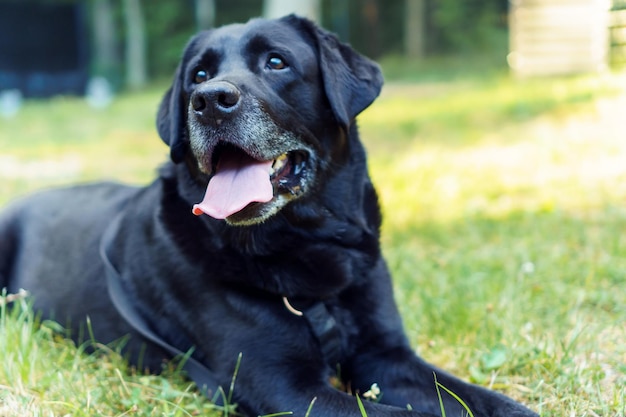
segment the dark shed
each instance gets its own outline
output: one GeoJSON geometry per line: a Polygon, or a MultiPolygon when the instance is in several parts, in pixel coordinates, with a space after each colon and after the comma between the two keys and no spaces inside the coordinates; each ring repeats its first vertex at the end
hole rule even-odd
{"type": "Polygon", "coordinates": [[[77,3],[39,3],[24,1],[16,2],[0,2],[0,90],[17,89],[26,97],[47,97],[59,94],[84,94],[89,72],[89,61],[88,52],[89,46],[85,7],[77,3]]]}

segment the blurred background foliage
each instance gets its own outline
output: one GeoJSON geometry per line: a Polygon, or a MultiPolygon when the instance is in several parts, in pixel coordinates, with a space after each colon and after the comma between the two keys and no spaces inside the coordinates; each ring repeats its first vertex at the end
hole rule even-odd
{"type": "MultiPolygon", "coordinates": [[[[47,35],[33,27],[36,13],[50,16],[51,9],[62,5],[68,8],[73,5],[80,24],[76,35],[86,51],[88,76],[101,75],[118,87],[130,84],[128,65],[143,73],[139,84],[171,75],[178,61],[184,44],[198,30],[234,22],[244,22],[267,11],[269,0],[49,0],[0,0],[0,15],[4,14],[6,22],[0,17],[6,33],[0,28],[4,41],[0,40],[0,68],[11,65],[11,57],[2,56],[3,51],[29,37],[33,37],[32,43],[39,43],[47,35]],[[21,7],[24,22],[12,22],[7,14],[21,7]],[[135,57],[146,61],[137,63],[135,57]]],[[[497,57],[501,66],[506,66],[508,0],[337,0],[299,0],[299,2],[282,2],[286,12],[297,8],[294,4],[309,4],[316,12],[312,18],[361,52],[374,59],[411,54],[421,58],[441,55],[474,53],[488,51],[497,57]],[[419,45],[410,46],[409,29],[419,33],[419,45]]],[[[59,37],[62,29],[56,27],[54,36],[59,37]]],[[[46,54],[44,48],[34,53],[46,54]]]]}
{"type": "MultiPolygon", "coordinates": [[[[524,53],[535,54],[543,50],[538,66],[552,65],[549,61],[590,60],[588,46],[593,43],[592,55],[599,56],[601,67],[605,61],[606,50],[618,51],[626,62],[626,14],[614,14],[613,23],[606,22],[609,8],[626,10],[626,1],[566,0],[555,3],[545,0],[344,0],[28,0],[0,0],[0,89],[19,88],[28,96],[49,96],[66,92],[56,91],[32,94],[13,80],[29,71],[48,77],[51,62],[61,66],[74,59],[80,66],[68,70],[81,73],[82,79],[73,92],[80,94],[92,77],[105,77],[116,89],[142,87],[151,81],[169,79],[177,64],[186,41],[199,30],[247,20],[257,16],[274,17],[294,11],[312,18],[362,53],[383,63],[387,78],[414,81],[432,81],[432,75],[444,70],[446,77],[470,66],[492,76],[492,70],[507,71],[513,39],[521,39],[524,53]],[[515,35],[513,17],[520,8],[525,14],[520,18],[526,32],[515,35]],[[53,9],[64,8],[67,22],[53,22],[53,9]],[[75,40],[66,42],[64,49],[54,45],[61,38],[75,40]],[[434,63],[435,71],[424,71],[423,62],[434,63]],[[32,57],[38,57],[41,63],[37,68],[32,57]],[[594,39],[589,32],[599,33],[594,39]],[[611,40],[608,32],[615,34],[611,40]]],[[[35,82],[46,84],[40,80],[21,80],[22,85],[35,82]]],[[[67,82],[56,80],[54,73],[48,84],[67,82]]]]}
{"type": "MultiPolygon", "coordinates": [[[[506,65],[508,0],[469,0],[460,2],[456,0],[425,0],[424,24],[428,35],[425,40],[425,51],[428,56],[456,53],[469,53],[491,51],[500,54],[502,66],[506,65]]],[[[345,41],[361,52],[375,59],[393,55],[405,54],[405,26],[406,0],[321,0],[320,24],[336,33],[345,41]]],[[[169,75],[177,62],[183,42],[198,29],[195,23],[193,1],[155,0],[146,9],[146,29],[149,34],[149,58],[151,75],[158,77],[169,75]]],[[[263,14],[263,0],[215,0],[215,26],[246,20],[263,14]]]]}

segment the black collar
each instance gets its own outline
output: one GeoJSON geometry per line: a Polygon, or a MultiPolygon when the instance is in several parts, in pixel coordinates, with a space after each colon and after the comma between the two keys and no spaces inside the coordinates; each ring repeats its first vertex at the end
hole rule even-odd
{"type": "Polygon", "coordinates": [[[307,323],[311,331],[317,340],[321,349],[326,363],[333,369],[338,365],[344,352],[342,336],[336,321],[329,311],[327,305],[321,300],[310,301],[295,299],[296,305],[304,304],[306,306],[299,310],[292,306],[292,305],[287,297],[283,297],[283,302],[288,311],[297,316],[301,316],[307,323]]]}

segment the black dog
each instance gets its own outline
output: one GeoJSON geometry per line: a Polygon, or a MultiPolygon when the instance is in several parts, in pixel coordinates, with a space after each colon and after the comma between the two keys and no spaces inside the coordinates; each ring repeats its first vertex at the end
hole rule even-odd
{"type": "MultiPolygon", "coordinates": [[[[234,399],[243,413],[251,415],[288,411],[303,417],[314,398],[311,416],[361,416],[355,397],[333,388],[329,378],[336,372],[351,392],[363,395],[376,383],[382,392],[381,402],[364,401],[368,416],[426,416],[441,414],[435,380],[460,397],[476,416],[535,416],[533,412],[502,395],[463,382],[418,359],[408,342],[392,296],[391,281],[379,247],[380,210],[353,119],[377,97],[383,81],[377,66],[307,20],[291,16],[278,20],[256,20],[201,33],[189,42],[173,83],[158,111],[158,132],[171,149],[171,161],[153,184],[143,189],[103,183],[41,193],[10,206],[0,219],[0,286],[13,293],[22,287],[32,292],[36,310],[76,327],[89,315],[96,340],[107,342],[130,334],[127,350],[134,363],[143,358],[142,365],[158,371],[163,360],[193,348],[187,367],[190,375],[210,392],[228,386],[238,365],[234,399]]],[[[459,416],[465,412],[459,403],[444,392],[443,401],[448,416],[459,416]]]]}

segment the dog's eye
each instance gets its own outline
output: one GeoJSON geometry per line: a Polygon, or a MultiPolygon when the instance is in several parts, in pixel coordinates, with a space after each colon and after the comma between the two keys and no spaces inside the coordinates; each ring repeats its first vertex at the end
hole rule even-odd
{"type": "Polygon", "coordinates": [[[208,74],[205,70],[199,69],[197,70],[196,71],[194,77],[194,82],[198,84],[208,80],[208,74]]]}
{"type": "Polygon", "coordinates": [[[284,59],[280,56],[275,54],[271,54],[266,64],[267,68],[274,70],[282,70],[287,68],[288,66],[284,59]]]}

